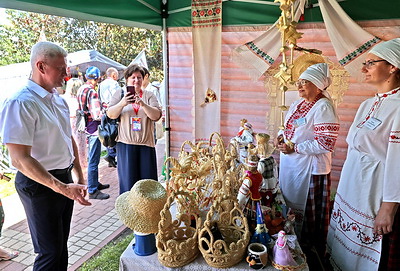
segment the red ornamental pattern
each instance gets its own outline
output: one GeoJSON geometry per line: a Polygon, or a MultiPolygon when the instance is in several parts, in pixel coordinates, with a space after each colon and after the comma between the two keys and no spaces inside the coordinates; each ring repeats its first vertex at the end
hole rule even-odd
{"type": "Polygon", "coordinates": [[[315,136],[314,139],[317,140],[318,144],[322,146],[325,149],[332,152],[336,141],[337,139],[340,126],[338,123],[322,123],[320,124],[315,124],[314,127],[314,132],[315,136]]]}
{"type": "Polygon", "coordinates": [[[382,238],[382,236],[375,233],[371,233],[371,235],[363,231],[365,228],[362,224],[357,222],[358,221],[350,220],[346,220],[345,216],[343,216],[342,211],[341,209],[335,209],[337,210],[333,210],[332,215],[333,220],[335,220],[343,233],[350,232],[351,232],[355,233],[358,240],[360,242],[364,245],[368,246],[380,241],[382,238]]]}
{"type": "Polygon", "coordinates": [[[221,25],[222,21],[222,9],[221,5],[222,1],[217,1],[193,0],[192,3],[192,26],[196,28],[199,27],[213,27],[221,25]]]}
{"type": "Polygon", "coordinates": [[[389,143],[400,143],[400,131],[391,131],[390,134],[389,139],[389,143]]]}
{"type": "Polygon", "coordinates": [[[295,132],[295,120],[305,117],[318,100],[322,98],[324,96],[320,93],[313,102],[307,102],[304,100],[298,105],[296,109],[293,113],[288,120],[286,124],[284,133],[286,138],[290,141],[293,137],[295,132]]]}

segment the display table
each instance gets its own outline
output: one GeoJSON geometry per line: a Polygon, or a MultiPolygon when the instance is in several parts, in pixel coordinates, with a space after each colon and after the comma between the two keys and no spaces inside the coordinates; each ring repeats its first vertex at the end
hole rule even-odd
{"type": "MultiPolygon", "coordinates": [[[[168,270],[196,271],[225,270],[233,271],[254,270],[249,267],[248,263],[244,260],[238,264],[230,268],[224,269],[215,268],[211,267],[206,263],[200,252],[196,260],[185,266],[177,268],[169,268],[162,265],[158,260],[157,253],[147,256],[139,256],[134,253],[132,246],[134,238],[123,253],[120,258],[119,271],[145,271],[168,270]]],[[[276,269],[271,265],[270,261],[267,266],[263,270],[271,271],[276,269]]],[[[308,266],[300,271],[305,271],[309,270],[308,266]]]]}

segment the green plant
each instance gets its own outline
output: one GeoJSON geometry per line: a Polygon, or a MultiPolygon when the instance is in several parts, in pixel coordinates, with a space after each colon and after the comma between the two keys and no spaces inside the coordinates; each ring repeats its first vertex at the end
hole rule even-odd
{"type": "Polygon", "coordinates": [[[0,198],[4,198],[13,194],[16,193],[14,180],[15,178],[15,174],[10,174],[6,173],[5,175],[11,178],[11,180],[9,181],[4,180],[0,180],[0,198]]]}
{"type": "Polygon", "coordinates": [[[99,253],[94,256],[89,260],[82,265],[78,270],[79,271],[119,271],[119,263],[120,257],[123,252],[129,244],[133,238],[132,231],[126,230],[122,235],[101,249],[99,253]]]}

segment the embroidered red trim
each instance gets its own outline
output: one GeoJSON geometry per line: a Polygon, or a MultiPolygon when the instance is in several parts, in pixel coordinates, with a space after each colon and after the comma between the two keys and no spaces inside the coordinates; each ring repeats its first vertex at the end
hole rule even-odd
{"type": "Polygon", "coordinates": [[[307,114],[315,104],[317,101],[323,97],[324,97],[321,92],[315,99],[315,100],[311,102],[307,102],[304,100],[298,105],[296,109],[290,117],[287,122],[285,126],[285,132],[284,130],[285,138],[289,140],[293,138],[295,131],[295,126],[294,124],[295,120],[305,117],[307,114]]]}

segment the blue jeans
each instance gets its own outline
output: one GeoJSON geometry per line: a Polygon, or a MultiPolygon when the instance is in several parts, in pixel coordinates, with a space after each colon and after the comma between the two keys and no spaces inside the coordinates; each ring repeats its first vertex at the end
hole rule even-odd
{"type": "Polygon", "coordinates": [[[100,161],[101,151],[101,143],[98,138],[98,136],[90,135],[87,136],[88,140],[88,176],[87,180],[88,184],[88,192],[92,194],[96,191],[99,184],[98,175],[98,166],[100,161]]]}
{"type": "Polygon", "coordinates": [[[115,160],[116,154],[116,148],[115,146],[113,147],[107,147],[107,156],[110,157],[114,158],[115,160]]]}

